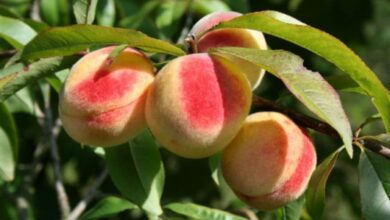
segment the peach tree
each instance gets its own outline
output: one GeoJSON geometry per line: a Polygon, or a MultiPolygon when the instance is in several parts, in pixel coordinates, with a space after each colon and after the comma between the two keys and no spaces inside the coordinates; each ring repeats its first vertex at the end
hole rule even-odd
{"type": "MultiPolygon", "coordinates": [[[[114,1],[74,0],[71,11],[69,2],[42,0],[30,4],[31,19],[19,15],[12,7],[0,5],[0,180],[0,216],[5,219],[35,219],[45,214],[39,214],[39,201],[45,199],[38,189],[43,173],[48,173],[55,200],[51,202],[57,210],[56,218],[69,219],[129,218],[122,212],[129,211],[133,219],[201,219],[205,220],[270,218],[277,219],[320,219],[324,214],[328,179],[340,157],[346,160],[357,160],[359,195],[363,219],[390,219],[390,92],[358,55],[336,37],[281,12],[268,10],[243,14],[231,11],[222,1],[148,1],[130,16],[117,21],[116,10],[131,8],[131,1],[119,3],[114,1]],[[278,38],[304,48],[338,68],[342,74],[329,79],[318,72],[305,68],[302,57],[283,49],[275,49],[267,37],[278,38]],[[99,163],[90,165],[104,169],[80,187],[83,195],[69,197],[70,182],[64,182],[67,174],[61,159],[64,154],[77,159],[78,163],[99,163]],[[353,129],[339,97],[339,92],[352,92],[370,98],[377,113],[373,115],[367,114],[363,123],[353,129]],[[218,192],[218,202],[198,203],[197,195],[189,193],[180,198],[163,194],[168,182],[178,191],[200,178],[206,179],[218,192]],[[180,181],[165,172],[176,173],[181,161],[197,161],[209,168],[207,178],[188,167],[181,170],[194,178],[180,181]],[[285,92],[276,100],[263,97],[264,86],[276,94],[282,88],[285,92]],[[73,151],[69,152],[65,143],[76,145],[78,153],[89,154],[90,162],[73,151]],[[367,125],[379,122],[380,132],[368,133],[364,131],[367,125]],[[283,96],[296,101],[301,107],[279,103],[283,96]],[[333,142],[314,141],[319,134],[333,142]],[[332,149],[332,153],[324,154],[320,149],[324,147],[332,149]],[[320,146],[332,142],[335,146],[320,146]],[[274,86],[275,81],[283,86],[274,86]]],[[[71,175],[79,175],[74,167],[71,175]]]]}

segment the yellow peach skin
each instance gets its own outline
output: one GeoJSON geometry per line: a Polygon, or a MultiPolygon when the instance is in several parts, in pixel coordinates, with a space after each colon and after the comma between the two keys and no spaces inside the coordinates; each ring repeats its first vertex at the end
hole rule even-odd
{"type": "Polygon", "coordinates": [[[109,55],[115,47],[107,47],[95,51],[88,54],[79,60],[72,68],[65,82],[60,96],[59,109],[60,116],[65,130],[72,138],[81,143],[92,146],[114,146],[125,142],[135,136],[146,127],[144,112],[146,97],[146,92],[154,79],[154,68],[150,60],[140,52],[131,48],[127,48],[111,61],[109,55]]]}
{"type": "Polygon", "coordinates": [[[227,146],[223,152],[221,163],[223,174],[226,181],[239,198],[251,206],[261,210],[270,210],[280,207],[297,198],[304,192],[316,164],[316,154],[313,146],[310,140],[304,132],[292,121],[287,117],[279,113],[273,112],[262,112],[250,115],[245,121],[240,131],[233,141],[227,146]]]}
{"type": "Polygon", "coordinates": [[[158,141],[169,150],[181,156],[188,158],[200,158],[210,156],[225,147],[235,136],[249,111],[251,100],[250,84],[239,69],[221,57],[211,56],[205,53],[200,53],[177,58],[169,62],[158,74],[148,94],[146,106],[146,120],[151,131],[158,141]]]}

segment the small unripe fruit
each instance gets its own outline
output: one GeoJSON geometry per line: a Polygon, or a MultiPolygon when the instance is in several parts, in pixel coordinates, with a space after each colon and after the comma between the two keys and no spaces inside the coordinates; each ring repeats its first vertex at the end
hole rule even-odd
{"type": "MultiPolygon", "coordinates": [[[[215,12],[204,17],[198,21],[190,32],[195,38],[195,45],[198,52],[207,52],[210,48],[225,47],[240,47],[260,49],[267,49],[267,45],[264,36],[262,32],[247,29],[235,28],[226,28],[211,30],[210,29],[221,22],[230,20],[241,15],[240,13],[234,12],[215,12]]],[[[256,89],[259,85],[264,75],[265,71],[262,69],[247,61],[235,58],[231,58],[243,71],[246,75],[251,85],[252,89],[256,89]]]]}
{"type": "Polygon", "coordinates": [[[306,188],[316,164],[316,154],[312,143],[305,133],[292,121],[287,117],[279,113],[273,112],[263,112],[250,115],[244,123],[240,131],[233,141],[227,146],[223,152],[221,163],[222,170],[226,181],[239,198],[251,206],[261,210],[271,210],[282,206],[293,200],[297,199],[303,193],[306,188]]]}
{"type": "Polygon", "coordinates": [[[140,52],[134,49],[127,48],[121,52],[118,56],[113,59],[109,58],[110,54],[115,47],[108,47],[94,51],[88,54],[79,60],[72,68],[63,86],[59,102],[59,112],[65,131],[75,140],[83,144],[94,146],[113,146],[123,143],[132,138],[142,131],[146,126],[144,111],[147,90],[154,79],[154,68],[150,60],[140,52]]]}
{"type": "Polygon", "coordinates": [[[158,141],[169,150],[181,156],[188,158],[200,158],[210,156],[225,147],[235,136],[249,111],[251,100],[251,92],[249,82],[237,67],[228,62],[223,58],[203,53],[181,56],[171,61],[158,73],[154,83],[149,91],[146,106],[146,119],[151,131],[158,141]]]}

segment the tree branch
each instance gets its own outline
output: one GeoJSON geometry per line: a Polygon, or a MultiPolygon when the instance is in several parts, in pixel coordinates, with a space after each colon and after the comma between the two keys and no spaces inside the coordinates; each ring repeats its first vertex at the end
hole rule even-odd
{"type": "Polygon", "coordinates": [[[86,194],[85,196],[76,206],[71,212],[67,220],[75,220],[83,213],[86,208],[88,204],[94,197],[97,190],[102,184],[108,175],[108,173],[107,169],[104,169],[101,173],[97,179],[95,183],[89,190],[86,194]]]}
{"type": "MultiPolygon", "coordinates": [[[[258,96],[253,96],[252,104],[253,108],[257,111],[274,111],[282,113],[289,117],[300,126],[310,128],[319,132],[335,138],[340,139],[340,136],[336,130],[327,123],[314,118],[303,114],[293,110],[280,106],[275,103],[271,101],[258,96]]],[[[390,149],[380,145],[372,141],[364,140],[362,143],[362,140],[357,140],[355,137],[354,143],[356,146],[356,141],[360,141],[363,146],[380,155],[386,158],[390,159],[390,149]]]]}
{"type": "Polygon", "coordinates": [[[58,151],[58,147],[56,141],[55,133],[59,131],[57,131],[53,130],[52,115],[51,111],[49,106],[45,106],[45,125],[50,148],[51,152],[51,156],[53,161],[54,170],[55,184],[55,188],[56,190],[62,216],[62,219],[66,219],[68,216],[70,212],[70,207],[68,198],[62,181],[61,172],[60,159],[58,151]]]}

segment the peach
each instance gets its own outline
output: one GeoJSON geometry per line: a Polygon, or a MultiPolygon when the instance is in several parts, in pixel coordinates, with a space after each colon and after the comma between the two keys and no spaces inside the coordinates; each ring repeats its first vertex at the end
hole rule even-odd
{"type": "Polygon", "coordinates": [[[227,146],[223,152],[221,162],[222,171],[226,181],[239,198],[251,206],[261,210],[271,210],[282,206],[302,195],[306,188],[316,164],[316,154],[312,143],[306,133],[299,128],[296,124],[283,114],[272,112],[263,112],[250,115],[245,121],[240,131],[231,143],[227,146]]]}
{"type": "Polygon", "coordinates": [[[209,156],[222,149],[233,139],[249,112],[252,96],[249,83],[240,69],[221,57],[209,55],[205,53],[198,53],[184,56],[174,59],[161,69],[148,93],[146,105],[146,118],[148,126],[159,143],[169,150],[180,156],[188,158],[201,158],[209,156]]]}
{"type": "MultiPolygon", "coordinates": [[[[190,32],[191,35],[195,37],[195,46],[197,52],[207,52],[207,49],[221,47],[241,47],[261,49],[267,49],[267,45],[264,36],[261,32],[247,29],[233,28],[227,28],[212,30],[210,29],[221,22],[230,20],[241,15],[240,13],[234,12],[215,12],[204,17],[198,21],[190,32]]],[[[249,62],[236,58],[231,60],[241,67],[252,85],[252,89],[256,89],[259,85],[264,75],[265,71],[252,64],[249,62]]]]}
{"type": "Polygon", "coordinates": [[[149,59],[143,53],[131,48],[127,48],[121,52],[118,56],[113,59],[108,57],[115,47],[107,47],[95,51],[88,54],[79,60],[72,68],[63,86],[59,102],[59,112],[65,131],[75,140],[83,144],[94,146],[113,146],[123,143],[132,138],[142,131],[146,126],[146,122],[144,112],[146,97],[146,92],[154,80],[154,67],[149,59]]]}

